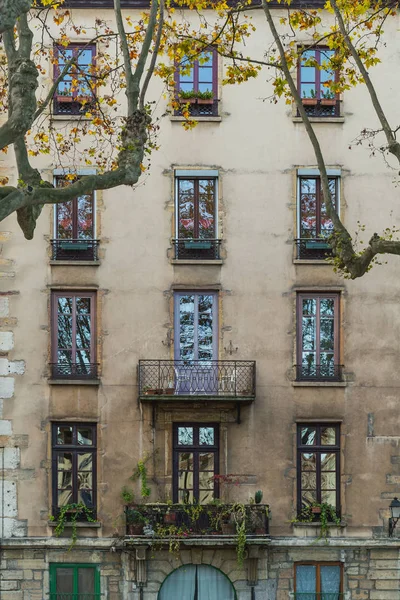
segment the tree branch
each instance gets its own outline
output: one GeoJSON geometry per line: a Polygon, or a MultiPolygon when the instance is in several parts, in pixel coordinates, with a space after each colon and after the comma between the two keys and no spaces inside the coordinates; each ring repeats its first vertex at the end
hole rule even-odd
{"type": "Polygon", "coordinates": [[[31,7],[31,0],[0,0],[0,34],[4,33],[7,29],[12,31],[15,24],[16,19],[22,14],[28,12],[31,7]]]}
{"type": "Polygon", "coordinates": [[[161,42],[163,25],[164,23],[164,0],[160,0],[159,17],[157,34],[150,63],[145,79],[143,83],[142,88],[140,95],[140,100],[139,104],[140,110],[144,108],[145,97],[149,83],[154,72],[155,67],[161,42]]]}
{"type": "MultiPolygon", "coordinates": [[[[140,90],[140,83],[148,56],[157,22],[158,0],[151,0],[151,5],[149,19],[145,36],[138,61],[132,78],[133,100],[135,109],[137,108],[140,90]]],[[[121,0],[115,0],[118,2],[121,0]]]]}

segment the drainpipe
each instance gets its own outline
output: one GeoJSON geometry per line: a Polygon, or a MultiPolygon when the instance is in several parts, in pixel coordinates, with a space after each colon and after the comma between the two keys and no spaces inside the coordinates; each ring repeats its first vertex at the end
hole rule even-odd
{"type": "Polygon", "coordinates": [[[255,587],[253,586],[251,586],[251,600],[255,600],[255,587]]]}

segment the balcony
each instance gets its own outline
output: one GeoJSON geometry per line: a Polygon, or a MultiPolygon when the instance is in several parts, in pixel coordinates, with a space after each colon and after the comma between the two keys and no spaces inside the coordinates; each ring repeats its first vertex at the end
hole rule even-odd
{"type": "Polygon", "coordinates": [[[175,247],[175,260],[220,260],[220,251],[221,239],[210,239],[188,238],[186,239],[173,239],[173,243],[175,247]]]}
{"type": "Polygon", "coordinates": [[[246,538],[265,538],[269,533],[269,506],[265,504],[251,504],[247,505],[235,504],[209,504],[205,505],[191,504],[164,504],[158,503],[125,507],[126,525],[126,535],[153,537],[158,539],[175,537],[190,542],[190,538],[210,538],[215,539],[216,536],[221,536],[234,538],[237,534],[237,528],[245,521],[246,538]]]}
{"type": "Polygon", "coordinates": [[[325,364],[327,365],[296,365],[296,381],[307,382],[343,382],[343,365],[325,364]]]}
{"type": "Polygon", "coordinates": [[[51,260],[56,261],[75,261],[73,262],[88,261],[92,262],[98,260],[98,248],[99,240],[87,239],[51,239],[52,251],[51,260]]]}
{"type": "Polygon", "coordinates": [[[50,600],[101,600],[101,593],[76,593],[50,592],[50,600]]]}
{"type": "MultiPolygon", "coordinates": [[[[317,117],[321,118],[332,117],[340,117],[340,100],[336,98],[324,98],[320,99],[314,98],[303,98],[302,100],[304,109],[309,117],[317,117]]],[[[300,116],[299,112],[297,110],[297,116],[300,116]]]]}
{"type": "MultiPolygon", "coordinates": [[[[190,117],[204,117],[211,116],[218,117],[218,99],[212,99],[208,100],[196,98],[191,98],[189,99],[182,99],[181,103],[186,106],[188,103],[190,117]]],[[[175,110],[175,116],[182,116],[182,109],[175,110]]]]}
{"type": "Polygon", "coordinates": [[[345,594],[340,592],[332,592],[334,593],[326,592],[295,592],[292,597],[296,600],[341,600],[345,598],[345,594]]]}
{"type": "Polygon", "coordinates": [[[98,363],[50,363],[51,374],[50,377],[51,380],[98,380],[98,363]]]}
{"type": "Polygon", "coordinates": [[[325,239],[321,238],[299,238],[294,240],[296,247],[296,255],[297,259],[308,260],[323,260],[332,255],[332,250],[328,243],[325,239]]]}

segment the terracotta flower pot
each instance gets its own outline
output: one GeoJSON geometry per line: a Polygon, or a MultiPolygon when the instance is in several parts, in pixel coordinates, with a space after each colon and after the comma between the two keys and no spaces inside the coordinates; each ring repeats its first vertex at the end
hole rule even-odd
{"type": "Polygon", "coordinates": [[[311,507],[311,512],[314,514],[320,514],[321,512],[321,508],[319,507],[311,507]]]}
{"type": "Polygon", "coordinates": [[[214,101],[214,99],[212,98],[198,98],[197,101],[198,104],[212,104],[214,101]]]}
{"type": "Polygon", "coordinates": [[[176,513],[174,512],[170,512],[165,514],[163,519],[165,524],[171,524],[176,522],[176,513]]]}
{"type": "Polygon", "coordinates": [[[303,98],[302,100],[302,104],[305,105],[316,105],[317,103],[317,99],[315,98],[303,98]]]}
{"type": "Polygon", "coordinates": [[[128,527],[129,535],[142,535],[143,533],[143,524],[139,523],[131,523],[133,524],[129,524],[128,527]]]}

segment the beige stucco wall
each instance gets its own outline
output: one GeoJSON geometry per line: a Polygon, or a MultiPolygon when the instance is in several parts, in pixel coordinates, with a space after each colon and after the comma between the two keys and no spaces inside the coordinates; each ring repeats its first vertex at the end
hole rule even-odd
{"type": "MultiPolygon", "coordinates": [[[[52,235],[52,207],[45,206],[32,242],[24,240],[13,215],[2,223],[2,298],[9,298],[9,310],[0,319],[0,332],[14,337],[0,351],[10,361],[24,360],[24,374],[8,374],[1,384],[9,390],[11,378],[15,380],[14,392],[3,392],[1,445],[21,448],[20,463],[6,469],[6,479],[16,484],[17,498],[9,535],[53,535],[47,521],[51,505],[51,453],[50,424],[53,419],[98,422],[98,509],[102,528],[85,531],[87,536],[107,536],[122,529],[120,492],[141,457],[157,450],[156,458],[147,464],[157,483],[151,483],[153,501],[169,493],[171,481],[171,422],[189,420],[222,423],[221,471],[252,476],[234,492],[244,502],[260,488],[272,510],[271,534],[293,535],[296,486],[295,422],[301,419],[342,421],[342,501],[345,536],[386,536],[389,500],[400,491],[399,333],[399,260],[389,256],[386,266],[378,266],[362,279],[351,283],[336,276],[329,265],[294,264],[293,246],[296,199],[295,167],[315,167],[315,160],[302,123],[293,122],[291,107],[261,101],[271,93],[265,74],[242,86],[221,88],[220,122],[201,122],[193,131],[184,131],[180,123],[162,116],[158,142],[161,149],[153,154],[151,169],[136,188],[120,188],[97,195],[100,266],[50,266],[48,242],[52,235]],[[172,358],[172,350],[162,344],[172,323],[171,300],[174,286],[191,289],[203,286],[220,292],[219,359],[231,358],[224,350],[231,341],[238,350],[232,359],[257,361],[257,398],[253,405],[242,408],[242,424],[236,424],[234,410],[204,407],[158,410],[155,431],[151,426],[151,409],[137,403],[137,365],[139,359],[172,358]],[[98,331],[101,380],[100,386],[48,385],[50,345],[49,295],[54,287],[98,289],[98,331]],[[218,168],[220,175],[220,227],[224,260],[222,265],[172,265],[171,234],[173,227],[173,167],[218,168]],[[341,290],[341,358],[346,370],[346,387],[293,387],[295,335],[295,296],[298,289],[341,290]]],[[[316,123],[327,165],[342,169],[342,212],[346,226],[355,231],[358,220],[368,226],[366,236],[399,221],[398,193],[393,184],[394,174],[380,157],[370,157],[367,147],[348,146],[364,127],[376,127],[376,120],[362,85],[343,97],[344,122],[316,123]]],[[[371,74],[390,118],[395,116],[399,82],[391,75],[400,55],[397,17],[385,25],[387,45],[381,49],[382,63],[371,74]]],[[[258,31],[249,43],[248,53],[261,54],[269,38],[261,12],[253,12],[258,31]]],[[[164,114],[163,86],[154,83],[148,98],[159,100],[158,115],[164,114]]],[[[11,172],[12,156],[2,157],[1,168],[11,172]]],[[[39,161],[51,177],[52,167],[47,158],[39,161]]],[[[90,11],[82,11],[82,19],[91,19],[90,11]]]]}

